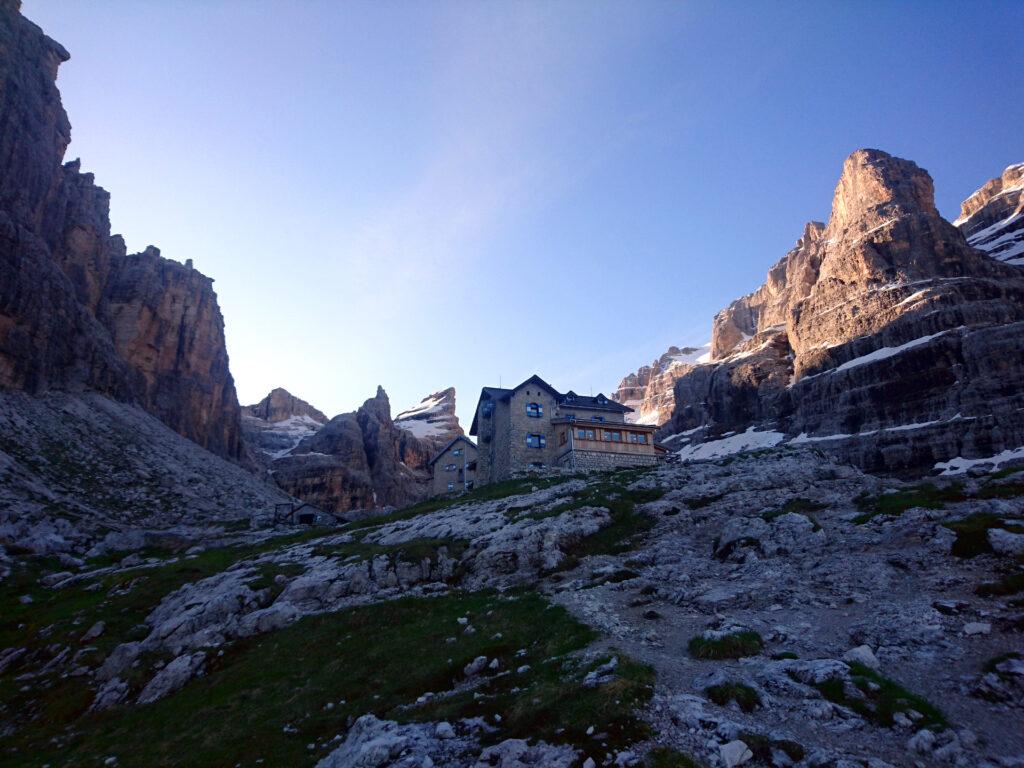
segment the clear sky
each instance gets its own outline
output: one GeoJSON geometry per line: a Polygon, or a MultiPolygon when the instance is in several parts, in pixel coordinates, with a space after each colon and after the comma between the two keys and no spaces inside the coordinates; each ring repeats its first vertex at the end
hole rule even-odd
{"type": "Polygon", "coordinates": [[[225,318],[231,366],[242,403],[254,402],[281,385],[332,415],[356,407],[382,383],[396,412],[435,390],[455,385],[465,427],[482,385],[514,384],[536,371],[561,389],[610,392],[623,375],[658,356],[669,346],[706,342],[715,311],[760,284],[768,268],[792,246],[807,219],[826,219],[842,160],[857,147],[876,147],[914,160],[933,173],[940,211],[954,219],[961,200],[1010,163],[1024,161],[1024,69],[1020,65],[1024,2],[511,2],[116,0],[24,0],[23,11],[72,53],[58,80],[74,131],[68,159],[78,157],[112,195],[112,223],[134,252],[151,243],[213,277],[225,318]]]}

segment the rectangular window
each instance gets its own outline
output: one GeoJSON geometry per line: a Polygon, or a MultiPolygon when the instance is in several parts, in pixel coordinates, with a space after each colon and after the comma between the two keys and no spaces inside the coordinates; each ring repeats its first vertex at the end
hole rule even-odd
{"type": "Polygon", "coordinates": [[[526,404],[525,408],[527,417],[540,418],[543,414],[543,405],[535,402],[531,402],[526,404]]]}
{"type": "Polygon", "coordinates": [[[609,442],[611,441],[611,432],[607,431],[603,431],[603,437],[604,441],[609,442]]]}
{"type": "Polygon", "coordinates": [[[445,466],[445,470],[448,471],[455,471],[456,467],[456,464],[452,463],[450,463],[445,466]]]}
{"type": "Polygon", "coordinates": [[[463,448],[457,448],[453,450],[452,455],[456,457],[461,456],[463,452],[463,448]]]}
{"type": "Polygon", "coordinates": [[[526,446],[532,448],[542,448],[546,446],[546,438],[544,435],[536,434],[528,434],[526,437],[526,446]]]}
{"type": "Polygon", "coordinates": [[[605,431],[606,440],[614,442],[621,442],[622,439],[621,432],[609,432],[605,431]]]}
{"type": "Polygon", "coordinates": [[[587,429],[586,432],[586,439],[593,440],[595,439],[595,431],[592,429],[587,429]]]}
{"type": "Polygon", "coordinates": [[[454,483],[450,482],[447,485],[447,489],[449,492],[454,491],[454,483]]]}
{"type": "Polygon", "coordinates": [[[636,435],[636,439],[637,438],[636,442],[640,444],[646,444],[647,442],[647,438],[646,434],[640,434],[636,435]]]}
{"type": "Polygon", "coordinates": [[[577,438],[580,439],[586,439],[586,430],[582,429],[578,429],[577,432],[577,438]]]}

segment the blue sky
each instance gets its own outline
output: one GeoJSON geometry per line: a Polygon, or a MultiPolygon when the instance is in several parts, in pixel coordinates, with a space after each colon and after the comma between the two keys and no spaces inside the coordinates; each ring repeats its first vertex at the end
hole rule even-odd
{"type": "Polygon", "coordinates": [[[254,402],[281,385],[331,414],[354,409],[382,383],[396,412],[437,389],[455,385],[466,427],[480,386],[515,383],[536,371],[561,389],[610,392],[624,375],[674,345],[706,342],[712,316],[729,301],[757,287],[767,271],[795,242],[806,220],[826,218],[842,161],[854,148],[875,147],[915,160],[935,177],[939,209],[953,219],[963,198],[1010,163],[1024,161],[1024,73],[1018,61],[1024,2],[731,2],[277,2],[24,0],[23,12],[71,52],[58,80],[73,127],[70,150],[112,195],[112,225],[135,251],[151,243],[213,277],[225,318],[231,366],[242,403],[254,402]]]}

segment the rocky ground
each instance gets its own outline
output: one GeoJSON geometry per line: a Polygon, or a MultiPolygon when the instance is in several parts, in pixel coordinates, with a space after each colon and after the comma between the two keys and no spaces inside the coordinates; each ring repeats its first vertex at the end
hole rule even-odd
{"type": "Polygon", "coordinates": [[[6,392],[0,394],[0,562],[5,550],[61,558],[74,567],[103,552],[133,549],[154,541],[212,539],[225,530],[247,530],[253,513],[272,513],[274,505],[290,499],[268,481],[195,445],[138,407],[93,394],[52,393],[42,397],[6,392]]]}
{"type": "Polygon", "coordinates": [[[1024,476],[1012,470],[910,485],[873,477],[806,450],[779,450],[639,472],[521,480],[479,489],[464,501],[432,501],[338,528],[197,538],[189,551],[165,551],[150,543],[132,554],[88,558],[75,568],[51,558],[9,553],[0,587],[0,765],[179,765],[194,765],[449,766],[597,765],[1024,766],[1024,577],[1024,476]]]}

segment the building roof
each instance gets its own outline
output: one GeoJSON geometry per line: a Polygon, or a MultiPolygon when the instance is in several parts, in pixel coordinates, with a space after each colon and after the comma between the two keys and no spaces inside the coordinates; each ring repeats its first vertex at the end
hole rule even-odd
{"type": "Polygon", "coordinates": [[[488,387],[483,386],[469,434],[477,435],[479,404],[485,400],[500,400],[507,401],[513,393],[528,385],[535,385],[548,391],[554,398],[557,404],[583,410],[596,410],[623,413],[633,412],[634,409],[612,400],[601,393],[595,396],[587,396],[579,395],[572,391],[562,394],[536,374],[511,389],[488,387]]]}
{"type": "Polygon", "coordinates": [[[434,463],[457,442],[462,441],[471,446],[474,450],[477,449],[477,445],[467,437],[464,435],[458,435],[450,441],[439,451],[435,457],[428,462],[428,466],[433,466],[434,463]]]}

